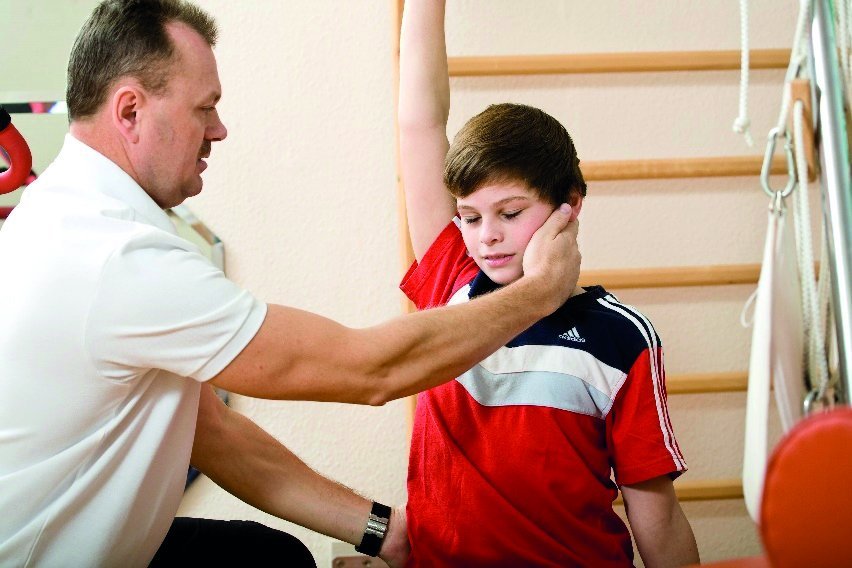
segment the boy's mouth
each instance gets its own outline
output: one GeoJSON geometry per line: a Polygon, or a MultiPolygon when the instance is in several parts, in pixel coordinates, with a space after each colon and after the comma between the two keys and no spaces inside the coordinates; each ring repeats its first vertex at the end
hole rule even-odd
{"type": "Polygon", "coordinates": [[[484,255],[483,259],[487,266],[491,268],[498,268],[504,266],[509,263],[514,256],[514,254],[492,254],[488,255],[484,255]]]}

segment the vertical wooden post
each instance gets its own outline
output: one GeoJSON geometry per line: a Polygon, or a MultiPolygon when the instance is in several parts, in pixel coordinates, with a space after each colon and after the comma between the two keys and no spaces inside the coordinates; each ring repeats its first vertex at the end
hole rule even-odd
{"type": "MultiPolygon", "coordinates": [[[[399,229],[398,238],[399,257],[402,275],[414,261],[414,255],[409,236],[404,191],[404,185],[401,175],[399,139],[398,110],[400,37],[404,0],[391,0],[392,18],[392,41],[394,58],[393,65],[393,84],[395,147],[396,152],[397,206],[397,216],[399,229]]],[[[411,396],[407,398],[409,403],[408,422],[408,430],[410,434],[413,421],[414,409],[416,402],[416,396],[411,396]]],[[[403,313],[411,313],[416,309],[408,298],[402,297],[403,313]]]]}

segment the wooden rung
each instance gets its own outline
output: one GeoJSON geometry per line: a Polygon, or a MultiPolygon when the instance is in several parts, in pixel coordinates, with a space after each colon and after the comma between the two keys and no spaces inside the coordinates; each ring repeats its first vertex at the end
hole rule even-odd
{"type": "MultiPolygon", "coordinates": [[[[763,156],[731,156],[729,157],[711,157],[689,158],[624,160],[598,161],[582,161],[580,165],[585,181],[680,178],[754,176],[760,176],[763,160],[763,156]]],[[[786,161],[778,155],[773,161],[770,172],[774,175],[787,175],[786,161]]]]}
{"type": "Polygon", "coordinates": [[[581,272],[578,284],[584,286],[599,284],[609,289],[701,286],[709,286],[739,284],[754,284],[759,280],[760,264],[749,264],[747,265],[723,265],[622,269],[585,270],[581,272]]]}
{"type": "Polygon", "coordinates": [[[817,175],[818,161],[816,156],[814,127],[812,117],[811,85],[807,79],[794,79],[789,82],[790,108],[787,123],[790,132],[795,133],[794,123],[795,103],[801,100],[803,104],[803,144],[808,172],[808,182],[816,181],[817,175]]]}
{"type": "Polygon", "coordinates": [[[666,379],[667,394],[686,394],[747,391],[748,381],[748,373],[744,371],[737,372],[717,373],[704,373],[669,375],[666,379]]]}
{"type": "MultiPolygon", "coordinates": [[[[743,494],[742,483],[740,479],[717,479],[713,480],[705,480],[674,482],[675,493],[680,501],[698,501],[732,499],[743,499],[743,494]]],[[[619,505],[623,505],[623,501],[620,493],[614,504],[619,505]]]]}
{"type": "Polygon", "coordinates": [[[726,499],[743,499],[743,494],[742,483],[740,479],[720,479],[716,480],[706,480],[686,481],[679,483],[675,482],[675,490],[679,500],[686,501],[696,501],[726,499]]]}
{"type": "MultiPolygon", "coordinates": [[[[460,56],[448,58],[448,68],[450,76],[483,76],[586,73],[649,72],[739,70],[741,63],[741,52],[737,50],[718,50],[714,51],[689,51],[540,55],[480,56],[460,56]]],[[[791,53],[790,49],[757,49],[749,51],[750,69],[782,69],[788,66],[791,53]]]]}

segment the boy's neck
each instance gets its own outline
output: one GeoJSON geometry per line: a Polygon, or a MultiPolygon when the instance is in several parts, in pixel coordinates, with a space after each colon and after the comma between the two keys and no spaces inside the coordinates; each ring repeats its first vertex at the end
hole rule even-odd
{"type": "Polygon", "coordinates": [[[584,293],[587,291],[582,287],[578,285],[577,285],[572,293],[570,297],[573,297],[584,293]]]}

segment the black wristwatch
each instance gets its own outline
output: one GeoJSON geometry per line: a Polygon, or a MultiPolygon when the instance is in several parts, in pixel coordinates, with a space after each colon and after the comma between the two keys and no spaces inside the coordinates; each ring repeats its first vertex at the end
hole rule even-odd
{"type": "Polygon", "coordinates": [[[358,552],[373,557],[378,555],[387,532],[391,510],[388,506],[373,501],[372,508],[361,542],[355,549],[358,552]]]}

